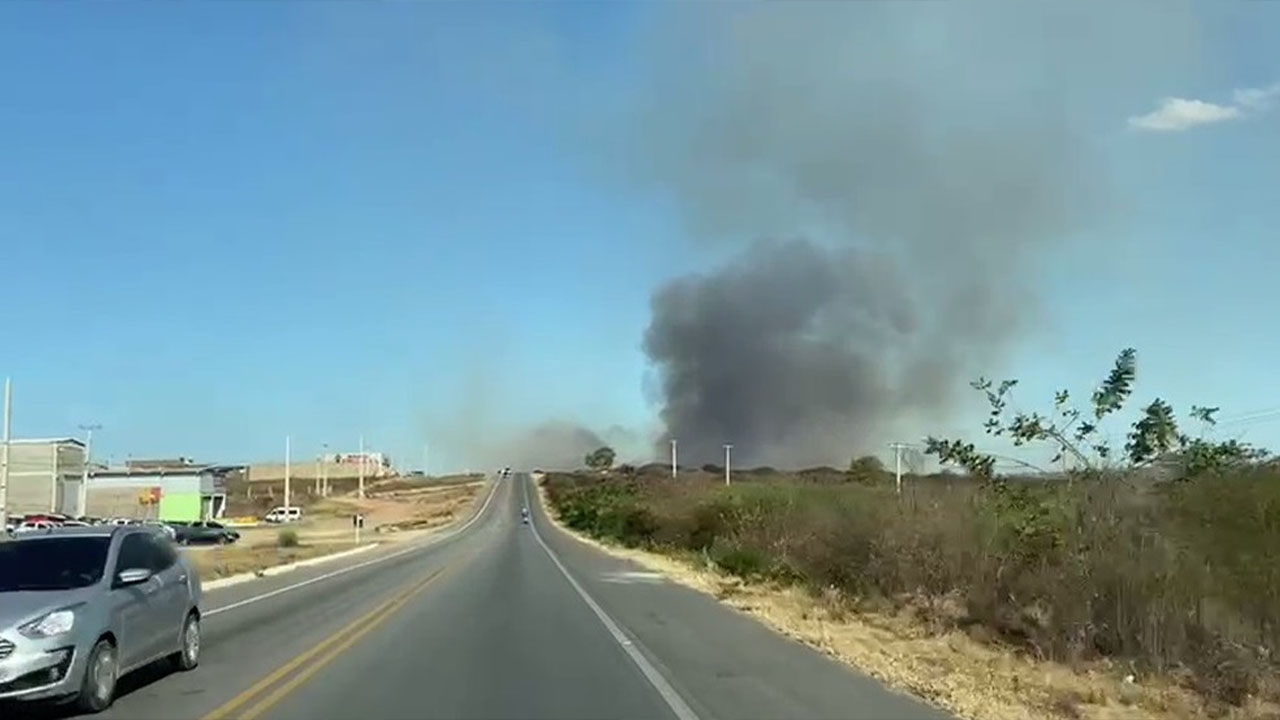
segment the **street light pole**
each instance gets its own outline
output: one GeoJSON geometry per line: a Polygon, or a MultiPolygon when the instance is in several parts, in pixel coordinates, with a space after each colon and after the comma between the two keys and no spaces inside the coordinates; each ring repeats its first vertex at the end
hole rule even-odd
{"type": "Polygon", "coordinates": [[[11,384],[10,379],[6,377],[4,388],[3,411],[3,433],[2,446],[0,446],[0,533],[7,529],[8,511],[8,483],[10,471],[11,411],[11,384]]]}
{"type": "Polygon", "coordinates": [[[87,515],[87,492],[90,473],[90,466],[92,454],[92,443],[94,430],[101,429],[101,424],[84,424],[77,426],[82,430],[86,431],[86,442],[84,455],[82,480],[79,492],[78,503],[79,515],[82,517],[87,515]]]}
{"type": "Polygon", "coordinates": [[[365,455],[364,436],[360,434],[359,443],[359,459],[358,463],[359,467],[358,476],[358,498],[362,500],[365,498],[365,455]]]}
{"type": "Polygon", "coordinates": [[[908,445],[900,442],[890,443],[890,447],[894,449],[895,453],[895,486],[897,494],[901,495],[902,483],[902,450],[908,445]]]}
{"type": "Polygon", "coordinates": [[[671,450],[671,473],[674,480],[677,476],[677,440],[673,438],[670,440],[671,450]]]}
{"type": "Polygon", "coordinates": [[[725,454],[725,482],[726,486],[730,485],[731,469],[730,471],[731,463],[731,450],[733,446],[732,444],[724,444],[725,454]]]}
{"type": "Polygon", "coordinates": [[[328,497],[329,493],[328,470],[329,459],[327,450],[328,448],[327,442],[322,445],[322,467],[321,496],[328,497]]]}
{"type": "Polygon", "coordinates": [[[290,436],[286,436],[285,451],[284,480],[284,506],[286,510],[291,507],[290,502],[290,480],[290,470],[291,440],[290,436]]]}

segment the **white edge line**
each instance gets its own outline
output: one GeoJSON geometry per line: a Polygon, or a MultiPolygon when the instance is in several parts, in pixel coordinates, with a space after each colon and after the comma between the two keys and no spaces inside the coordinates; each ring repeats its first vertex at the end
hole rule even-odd
{"type": "MultiPolygon", "coordinates": [[[[698,716],[666,679],[640,651],[636,644],[584,589],[571,574],[543,539],[532,521],[529,525],[535,539],[562,574],[652,686],[659,694],[676,717],[680,720],[699,720],[698,716]]],[[[527,480],[521,480],[526,508],[530,506],[528,486],[527,480]]]]}
{"type": "Polygon", "coordinates": [[[424,549],[463,532],[482,517],[490,504],[501,481],[494,481],[484,503],[474,516],[461,526],[441,534],[432,536],[424,542],[394,553],[346,567],[268,592],[203,612],[203,617],[210,617],[295,590],[363,568],[380,563],[424,549]]]}

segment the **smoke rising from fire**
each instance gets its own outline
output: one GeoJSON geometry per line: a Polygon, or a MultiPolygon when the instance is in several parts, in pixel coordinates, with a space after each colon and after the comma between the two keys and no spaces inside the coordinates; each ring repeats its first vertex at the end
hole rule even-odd
{"type": "MultiPolygon", "coordinates": [[[[679,438],[682,461],[718,460],[727,441],[744,463],[845,463],[854,452],[877,451],[896,431],[921,431],[949,411],[965,382],[1005,352],[1037,315],[1035,276],[1051,253],[1106,214],[1107,169],[1079,131],[1073,102],[1090,97],[1132,35],[1117,27],[1101,28],[1056,9],[1016,13],[1021,24],[971,5],[899,3],[788,4],[735,6],[691,24],[697,43],[671,35],[668,24],[652,49],[656,70],[633,104],[625,145],[631,179],[662,191],[675,202],[689,234],[714,252],[742,247],[715,269],[678,278],[655,291],[644,347],[659,375],[664,438],[679,438]]],[[[1176,38],[1181,17],[1175,12],[1160,22],[1176,38]]]]}

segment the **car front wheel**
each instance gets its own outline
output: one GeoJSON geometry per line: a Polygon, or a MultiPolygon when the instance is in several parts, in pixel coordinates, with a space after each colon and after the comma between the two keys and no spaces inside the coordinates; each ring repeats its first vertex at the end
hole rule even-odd
{"type": "Polygon", "coordinates": [[[104,638],[96,643],[89,654],[80,690],[75,701],[76,708],[87,713],[97,713],[107,709],[113,703],[118,671],[118,657],[116,647],[108,640],[104,638]]]}

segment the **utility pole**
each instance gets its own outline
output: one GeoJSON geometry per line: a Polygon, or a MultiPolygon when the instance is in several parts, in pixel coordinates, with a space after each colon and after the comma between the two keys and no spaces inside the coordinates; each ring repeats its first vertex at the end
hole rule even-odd
{"type": "Polygon", "coordinates": [[[11,416],[11,384],[10,379],[6,377],[4,388],[3,413],[3,439],[0,448],[0,532],[7,528],[8,512],[8,483],[10,472],[11,416]]]}
{"type": "Polygon", "coordinates": [[[430,446],[429,442],[424,444],[424,457],[423,474],[424,478],[429,477],[429,468],[430,446]]]}
{"type": "Polygon", "coordinates": [[[677,476],[677,440],[673,438],[670,440],[671,450],[671,473],[674,480],[677,476]]]}
{"type": "Polygon", "coordinates": [[[91,465],[93,432],[102,428],[100,424],[94,424],[82,424],[77,427],[82,430],[86,431],[86,442],[84,455],[82,480],[79,492],[78,502],[79,516],[87,516],[87,492],[91,465]]]}
{"type": "Polygon", "coordinates": [[[284,480],[284,507],[287,509],[291,507],[290,502],[290,492],[291,488],[290,483],[290,470],[291,440],[290,436],[286,436],[285,451],[284,480]]]}
{"type": "Polygon", "coordinates": [[[725,454],[725,482],[726,486],[730,485],[731,471],[731,450],[733,446],[732,444],[724,444],[725,454]]]}
{"type": "Polygon", "coordinates": [[[315,462],[315,468],[313,476],[313,495],[318,497],[320,493],[321,457],[318,455],[315,462]]]}
{"type": "Polygon", "coordinates": [[[900,496],[902,487],[902,450],[909,446],[905,443],[895,442],[888,445],[895,450],[895,483],[896,491],[900,496]]]}
{"type": "Polygon", "coordinates": [[[359,459],[358,463],[359,467],[358,476],[358,498],[362,500],[365,498],[365,455],[364,436],[361,434],[359,438],[359,459]]]}
{"type": "Polygon", "coordinates": [[[321,472],[322,476],[321,485],[321,495],[327,498],[329,494],[328,469],[328,446],[325,442],[322,446],[322,463],[321,472]]]}

